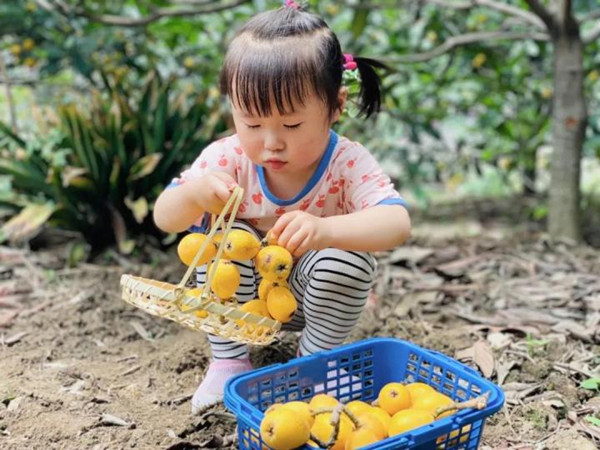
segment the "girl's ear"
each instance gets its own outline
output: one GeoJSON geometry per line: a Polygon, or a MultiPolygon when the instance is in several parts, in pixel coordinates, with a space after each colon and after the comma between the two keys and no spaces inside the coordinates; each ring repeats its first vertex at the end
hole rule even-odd
{"type": "Polygon", "coordinates": [[[346,87],[341,87],[338,93],[338,107],[335,111],[332,119],[332,123],[334,123],[338,121],[345,108],[347,101],[348,92],[348,88],[346,87]]]}

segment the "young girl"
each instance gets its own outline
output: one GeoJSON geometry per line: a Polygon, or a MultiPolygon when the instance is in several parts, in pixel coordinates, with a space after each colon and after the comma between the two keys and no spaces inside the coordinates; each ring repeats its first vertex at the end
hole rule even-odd
{"type": "MultiPolygon", "coordinates": [[[[307,355],[343,344],[358,320],[374,280],[375,261],[369,252],[391,249],[403,243],[410,235],[410,222],[405,203],[369,152],[361,145],[338,135],[330,128],[339,118],[346,104],[347,88],[341,85],[343,70],[358,70],[361,80],[360,109],[368,117],[380,107],[380,80],[374,69],[383,66],[375,61],[343,54],[336,36],[322,19],[302,10],[296,3],[288,0],[285,7],[254,16],[238,33],[228,49],[221,75],[221,90],[230,98],[236,134],[213,143],[204,149],[190,168],[160,195],[154,207],[156,225],[168,232],[205,229],[207,213],[219,214],[234,187],[239,184],[245,191],[235,227],[254,233],[261,238],[269,231],[297,259],[288,283],[298,302],[298,309],[292,320],[283,326],[284,330],[301,331],[298,354],[307,355]]],[[[209,340],[214,358],[192,400],[192,413],[221,400],[225,383],[232,376],[251,369],[247,346],[210,335],[209,340]]],[[[235,297],[242,303],[256,298],[260,277],[249,260],[237,264],[243,280],[235,297]]],[[[205,267],[197,271],[197,283],[204,283],[206,275],[205,267]]]]}

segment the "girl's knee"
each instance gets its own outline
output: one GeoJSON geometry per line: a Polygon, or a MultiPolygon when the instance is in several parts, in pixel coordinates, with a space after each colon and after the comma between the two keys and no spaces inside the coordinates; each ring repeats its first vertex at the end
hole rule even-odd
{"type": "Polygon", "coordinates": [[[312,269],[313,274],[319,273],[321,279],[324,275],[327,279],[342,279],[353,278],[366,283],[372,284],[375,278],[376,264],[375,260],[370,253],[362,252],[353,252],[333,248],[329,248],[317,252],[316,259],[312,269]]]}

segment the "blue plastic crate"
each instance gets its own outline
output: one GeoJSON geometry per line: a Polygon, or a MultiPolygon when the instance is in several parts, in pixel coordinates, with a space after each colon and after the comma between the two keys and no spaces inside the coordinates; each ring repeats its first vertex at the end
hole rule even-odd
{"type": "MultiPolygon", "coordinates": [[[[233,377],[226,385],[224,403],[237,416],[239,449],[261,449],[269,448],[260,439],[259,431],[263,413],[271,404],[298,400],[307,401],[316,394],[325,393],[332,395],[344,403],[353,400],[373,401],[382,387],[389,382],[424,382],[457,401],[464,401],[490,391],[488,406],[483,410],[462,410],[450,416],[409,432],[386,439],[364,448],[369,449],[397,449],[426,450],[477,449],[483,429],[485,418],[498,411],[504,403],[504,394],[498,386],[482,377],[474,370],[441,353],[424,349],[406,341],[390,338],[375,338],[342,346],[335,349],[292,360],[285,364],[277,364],[233,377]]],[[[305,445],[302,449],[315,449],[305,445]]]]}

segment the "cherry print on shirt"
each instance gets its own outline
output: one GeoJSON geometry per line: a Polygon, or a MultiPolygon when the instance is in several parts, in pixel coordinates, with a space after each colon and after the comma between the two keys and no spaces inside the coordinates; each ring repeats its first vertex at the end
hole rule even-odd
{"type": "Polygon", "coordinates": [[[262,203],[262,199],[263,195],[262,193],[256,193],[252,195],[252,199],[255,204],[259,205],[262,203]]]}
{"type": "Polygon", "coordinates": [[[358,158],[355,158],[347,162],[347,167],[349,168],[353,168],[357,159],[358,158]]]}
{"type": "Polygon", "coordinates": [[[340,189],[340,181],[334,181],[328,191],[331,194],[336,194],[340,189]]]}
{"type": "Polygon", "coordinates": [[[238,146],[239,147],[234,147],[235,152],[239,155],[242,155],[243,151],[242,148],[238,146]]]}
{"type": "Polygon", "coordinates": [[[331,171],[327,171],[326,177],[325,179],[326,181],[330,181],[332,179],[332,175],[331,171]]]}
{"type": "Polygon", "coordinates": [[[372,175],[366,174],[361,177],[362,183],[364,183],[370,180],[371,176],[372,175]]]}
{"type": "Polygon", "coordinates": [[[304,211],[309,207],[311,200],[312,199],[304,199],[300,206],[299,207],[300,210],[304,211]]]}
{"type": "Polygon", "coordinates": [[[316,202],[316,206],[320,208],[323,208],[325,205],[325,195],[319,195],[318,201],[316,202]]]}
{"type": "Polygon", "coordinates": [[[200,168],[202,168],[202,169],[206,168],[208,164],[207,161],[202,161],[200,164],[200,168]]]}
{"type": "Polygon", "coordinates": [[[362,200],[361,205],[361,209],[367,209],[369,206],[368,202],[366,200],[362,200]]]}
{"type": "Polygon", "coordinates": [[[238,210],[239,210],[240,213],[242,213],[246,212],[248,204],[248,203],[244,201],[244,202],[241,203],[238,210]]]}
{"type": "Polygon", "coordinates": [[[223,154],[222,156],[218,163],[221,167],[227,166],[228,162],[228,161],[223,154]]]}
{"type": "Polygon", "coordinates": [[[284,207],[278,207],[280,208],[276,209],[275,213],[277,216],[281,216],[281,215],[285,214],[286,211],[284,207]]]}

